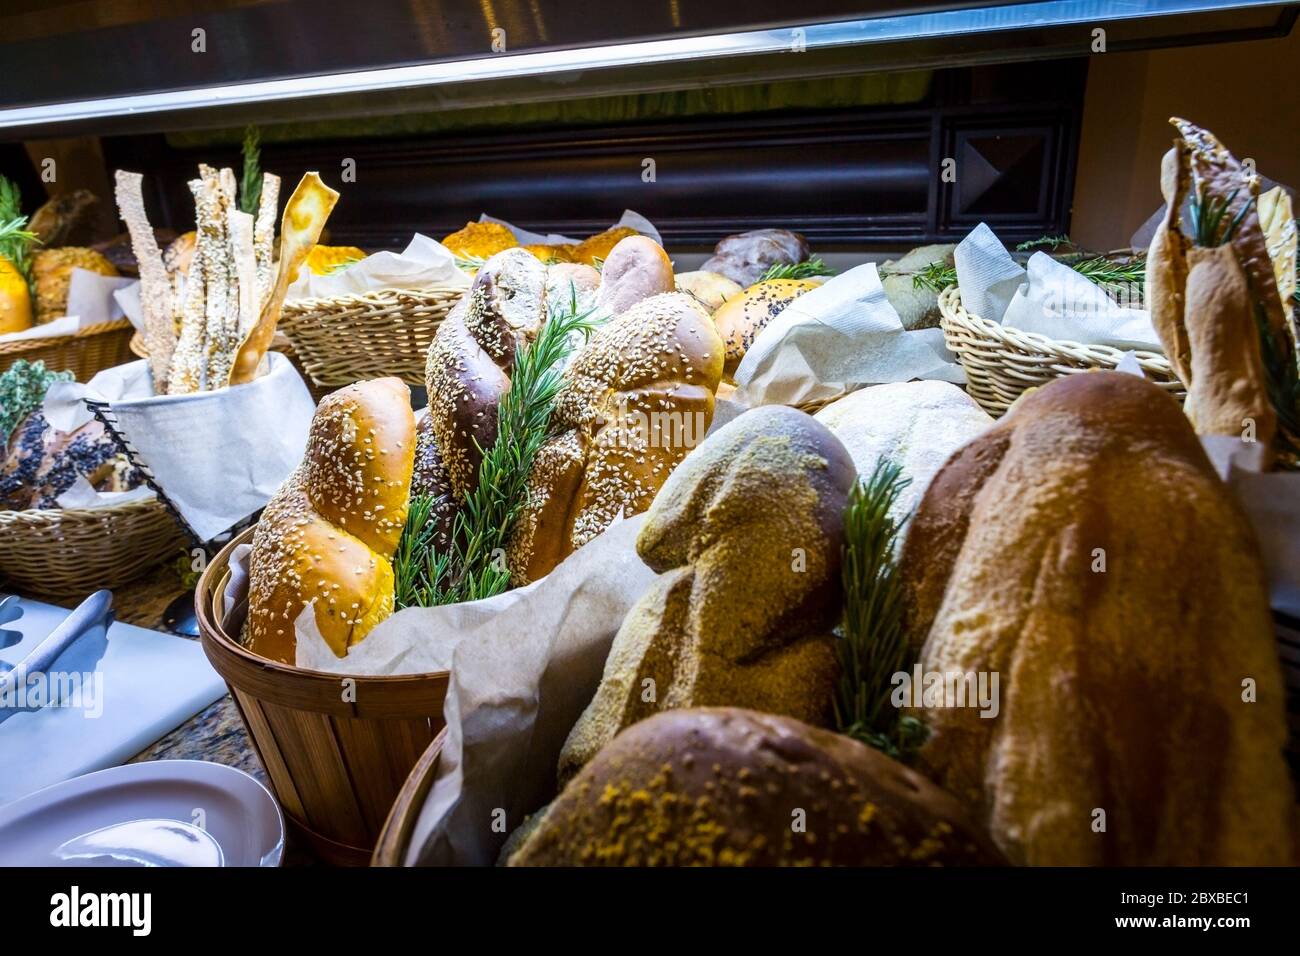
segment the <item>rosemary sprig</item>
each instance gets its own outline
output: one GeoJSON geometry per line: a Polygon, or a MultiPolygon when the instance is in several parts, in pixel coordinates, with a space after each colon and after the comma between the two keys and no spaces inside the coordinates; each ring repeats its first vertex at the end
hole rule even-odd
{"type": "Polygon", "coordinates": [[[917,289],[927,289],[937,294],[943,292],[946,288],[957,283],[957,274],[954,266],[950,266],[942,261],[937,261],[926,266],[913,276],[913,286],[917,289]]]}
{"type": "Polygon", "coordinates": [[[889,514],[909,480],[902,477],[900,466],[882,457],[868,480],[857,484],[851,493],[845,515],[845,540],[842,573],[845,607],[839,647],[842,672],[834,703],[837,725],[842,733],[897,758],[907,758],[926,738],[925,726],[913,716],[903,716],[890,700],[893,675],[909,668],[911,654],[903,626],[902,583],[894,556],[902,525],[889,514]]]}
{"type": "MultiPolygon", "coordinates": [[[[1143,286],[1145,282],[1145,256],[1137,255],[1127,262],[1117,262],[1102,256],[1088,256],[1062,257],[1061,261],[1100,286],[1134,285],[1143,286]]],[[[957,282],[956,268],[939,261],[925,267],[913,276],[914,288],[927,289],[937,294],[957,282]]]]}
{"type": "Polygon", "coordinates": [[[355,263],[362,261],[360,257],[351,257],[339,261],[328,267],[327,275],[335,275],[344,271],[355,263]]]}
{"type": "Polygon", "coordinates": [[[1192,239],[1199,247],[1214,248],[1230,242],[1238,226],[1255,201],[1253,196],[1244,203],[1233,218],[1225,223],[1226,216],[1239,189],[1235,189],[1224,199],[1215,196],[1207,197],[1203,183],[1190,201],[1189,218],[1192,239]]]}
{"type": "Polygon", "coordinates": [[[1067,234],[1057,236],[1043,236],[1037,239],[1023,242],[1016,246],[1016,250],[1021,252],[1048,249],[1054,251],[1062,246],[1073,246],[1073,242],[1067,234]]]}
{"type": "Polygon", "coordinates": [[[432,502],[416,498],[411,501],[407,524],[394,561],[396,606],[434,606],[481,599],[507,590],[510,575],[503,559],[504,547],[526,500],[527,482],[537,454],[546,439],[555,398],[561,384],[561,362],[570,350],[573,333],[588,335],[596,327],[591,311],[578,311],[575,292],[566,311],[553,312],[534,342],[517,350],[510,386],[499,402],[497,436],[491,448],[484,453],[476,485],[460,507],[452,524],[450,554],[435,553],[429,519],[432,502]]]}
{"type": "Polygon", "coordinates": [[[792,280],[804,279],[834,275],[833,271],[818,257],[814,256],[802,262],[791,264],[774,264],[764,272],[758,281],[764,281],[785,279],[792,280]]]}
{"type": "Polygon", "coordinates": [[[463,271],[474,273],[486,263],[486,257],[472,256],[455,256],[455,264],[463,271]]]}
{"type": "Polygon", "coordinates": [[[239,207],[241,211],[255,216],[259,206],[262,187],[262,172],[260,166],[260,133],[257,127],[249,125],[245,130],[241,148],[243,161],[242,177],[239,192],[239,207]]]}
{"type": "Polygon", "coordinates": [[[31,247],[41,242],[36,234],[26,229],[28,219],[21,213],[21,194],[17,186],[0,174],[0,258],[7,259],[31,287],[33,279],[31,269],[31,247]]]}

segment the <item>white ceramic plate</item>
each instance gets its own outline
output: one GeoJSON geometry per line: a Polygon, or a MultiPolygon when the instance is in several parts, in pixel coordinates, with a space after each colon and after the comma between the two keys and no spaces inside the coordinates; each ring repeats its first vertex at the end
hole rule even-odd
{"type": "Polygon", "coordinates": [[[0,866],[277,866],[282,859],[285,831],[280,809],[268,790],[245,772],[225,765],[194,760],[166,760],[123,765],[88,774],[47,787],[0,808],[0,866]]]}

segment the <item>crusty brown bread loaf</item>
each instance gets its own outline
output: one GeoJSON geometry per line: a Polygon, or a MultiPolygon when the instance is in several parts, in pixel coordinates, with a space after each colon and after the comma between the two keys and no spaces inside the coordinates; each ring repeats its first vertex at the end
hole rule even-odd
{"type": "Polygon", "coordinates": [[[674,711],[653,716],[620,733],[570,782],[510,860],[510,865],[609,866],[995,865],[1005,862],[985,834],[972,826],[956,800],[911,770],[854,740],[786,717],[735,708],[706,708],[674,711]]]}
{"type": "Polygon", "coordinates": [[[610,252],[601,269],[601,281],[596,301],[600,310],[607,315],[618,316],[638,302],[655,295],[671,292],[675,289],[672,263],[663,248],[654,240],[644,236],[632,235],[621,240],[610,252]]]}
{"type": "Polygon", "coordinates": [[[1283,366],[1295,361],[1292,326],[1282,303],[1256,206],[1259,193],[1258,178],[1232,156],[1212,134],[1184,120],[1173,119],[1181,137],[1162,161],[1161,186],[1167,206],[1164,219],[1154,234],[1147,259],[1147,290],[1152,320],[1176,372],[1189,391],[1184,410],[1199,433],[1247,437],[1271,447],[1279,425],[1260,348],[1259,323],[1268,331],[1283,366]],[[1203,219],[1213,221],[1212,203],[1225,203],[1221,226],[1211,245],[1201,245],[1182,233],[1180,218],[1185,199],[1192,190],[1198,190],[1203,219]]]}
{"type": "Polygon", "coordinates": [[[1059,379],[1022,397],[1000,423],[955,453],[930,484],[912,521],[902,555],[909,633],[922,642],[919,665],[924,673],[999,673],[1001,696],[998,716],[986,719],[976,707],[923,707],[932,736],[919,754],[919,769],[975,807],[1001,849],[1015,863],[1058,865],[1281,864],[1291,860],[1292,790],[1281,753],[1286,739],[1282,685],[1261,564],[1248,523],[1212,469],[1179,405],[1139,376],[1096,372],[1059,379]]]}
{"type": "Polygon", "coordinates": [[[548,268],[525,250],[513,247],[490,257],[478,271],[468,292],[443,320],[427,352],[425,377],[429,406],[428,415],[455,499],[462,501],[475,485],[484,452],[492,447],[496,437],[498,404],[509,386],[517,348],[534,340],[546,319],[545,292],[548,268]]]}
{"type": "Polygon", "coordinates": [[[292,664],[296,645],[294,624],[302,609],[314,600],[315,621],[323,638],[340,657],[392,612],[394,599],[391,560],[405,523],[415,448],[415,424],[408,387],[394,376],[354,384],[330,394],[317,406],[303,460],[268,504],[254,534],[249,571],[250,578],[247,641],[251,650],[269,659],[292,664]]]}
{"type": "Polygon", "coordinates": [[[671,474],[650,509],[636,545],[641,558],[661,575],[629,612],[613,642],[596,695],[568,736],[560,756],[559,779],[568,780],[623,728],[663,710],[702,706],[738,706],[791,716],[815,724],[827,722],[839,666],[831,630],[841,613],[840,567],[844,510],[856,473],[851,459],[839,441],[808,414],[783,406],[765,406],[747,412],[714,433],[671,474]]]}
{"type": "Polygon", "coordinates": [[[725,237],[715,247],[713,256],[701,265],[702,270],[720,273],[746,287],[756,282],[772,265],[791,265],[808,260],[810,252],[808,244],[802,235],[787,230],[770,228],[750,231],[725,237]]]}
{"type": "Polygon", "coordinates": [[[820,285],[820,281],[807,279],[773,279],[751,285],[719,306],[713,314],[715,324],[726,348],[725,375],[730,380],[751,345],[760,332],[792,302],[800,296],[820,285]]]}
{"type": "Polygon", "coordinates": [[[515,585],[538,579],[621,516],[644,512],[674,467],[703,436],[712,420],[714,393],[721,376],[722,346],[706,312],[686,295],[671,293],[643,300],[601,327],[565,371],[551,418],[553,434],[538,452],[529,482],[529,495],[507,547],[507,559],[515,585]]]}

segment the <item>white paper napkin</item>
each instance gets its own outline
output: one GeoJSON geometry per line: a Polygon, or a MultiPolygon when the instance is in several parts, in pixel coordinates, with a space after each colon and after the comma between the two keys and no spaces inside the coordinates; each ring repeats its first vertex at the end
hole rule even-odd
{"type": "Polygon", "coordinates": [[[71,274],[65,315],[23,331],[0,335],[0,342],[24,341],[56,337],[72,334],[82,329],[123,317],[123,312],[114,297],[116,292],[139,281],[131,278],[105,276],[75,267],[71,274]]]}
{"type": "Polygon", "coordinates": [[[1055,339],[1120,348],[1164,352],[1147,311],[1120,306],[1086,276],[1038,251],[1030,258],[1027,269],[1020,267],[986,224],[981,223],[953,251],[963,304],[968,312],[993,322],[1055,339]]]}
{"type": "Polygon", "coordinates": [[[874,263],[866,263],[839,275],[796,299],[760,332],[736,370],[737,399],[749,405],[778,404],[794,405],[829,399],[865,385],[924,379],[964,382],[964,376],[943,343],[941,329],[907,331],[886,296],[874,263]]]}
{"type": "Polygon", "coordinates": [[[425,288],[436,286],[468,287],[471,279],[456,263],[454,255],[437,241],[417,232],[401,253],[386,251],[375,253],[333,275],[317,275],[304,266],[288,289],[287,300],[328,297],[356,294],[383,288],[425,288]]]}
{"type": "MultiPolygon", "coordinates": [[[[505,220],[494,217],[486,213],[481,213],[479,222],[489,222],[503,225],[510,229],[515,236],[518,243],[522,245],[539,244],[553,245],[558,244],[573,244],[581,241],[581,239],[558,234],[542,234],[523,229],[505,220]]],[[[656,227],[642,215],[632,210],[625,210],[619,220],[609,228],[627,227],[651,238],[662,246],[662,238],[656,227]]]]}
{"type": "Polygon", "coordinates": [[[125,437],[199,538],[206,542],[263,507],[302,458],[315,405],[299,374],[282,354],[270,352],[267,371],[249,384],[186,395],[154,395],[146,361],[142,360],[100,372],[88,383],[54,383],[46,394],[43,411],[51,426],[68,432],[92,418],[82,399],[107,400],[125,437]]]}

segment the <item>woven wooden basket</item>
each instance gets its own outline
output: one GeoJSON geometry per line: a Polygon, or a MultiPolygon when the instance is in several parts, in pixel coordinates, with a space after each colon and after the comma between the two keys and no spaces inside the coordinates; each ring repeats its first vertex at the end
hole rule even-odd
{"type": "Polygon", "coordinates": [[[434,783],[441,754],[448,730],[444,727],[418,760],[399,791],[377,840],[371,860],[371,867],[404,867],[416,823],[434,783]]]}
{"type": "Polygon", "coordinates": [[[117,505],[95,509],[64,509],[0,511],[0,576],[26,592],[63,598],[79,598],[99,588],[114,588],[136,579],[183,546],[184,534],[156,496],[117,505]]]}
{"type": "Polygon", "coordinates": [[[409,385],[421,386],[424,382],[425,354],[439,325],[465,292],[465,288],[435,287],[420,289],[385,289],[327,299],[301,299],[285,303],[279,325],[290,339],[312,381],[319,386],[340,387],[361,380],[395,374],[409,385]]]}
{"type": "Polygon", "coordinates": [[[448,672],[380,677],[354,677],[308,670],[267,660],[249,651],[224,630],[224,593],[234,547],[251,541],[255,528],[247,529],[232,540],[205,569],[194,594],[202,645],[210,662],[226,682],[288,822],[322,860],[338,865],[367,865],[394,801],[413,768],[444,725],[443,704],[450,679],[448,672]]]}
{"type": "MultiPolygon", "coordinates": [[[[1063,376],[1100,369],[1115,369],[1125,352],[1111,347],[1060,340],[998,324],[967,312],[962,305],[958,287],[951,286],[939,296],[941,323],[947,346],[957,354],[967,376],[967,391],[992,417],[1000,417],[1023,392],[1063,376]]],[[[1186,393],[1165,356],[1157,352],[1136,350],[1134,354],[1147,379],[1182,401],[1186,393]]]]}
{"type": "Polygon", "coordinates": [[[18,360],[43,361],[46,368],[54,371],[71,370],[78,382],[86,382],[100,371],[132,361],[130,343],[134,330],[129,320],[121,319],[89,326],[69,335],[40,339],[31,339],[0,343],[0,374],[18,360]]]}

